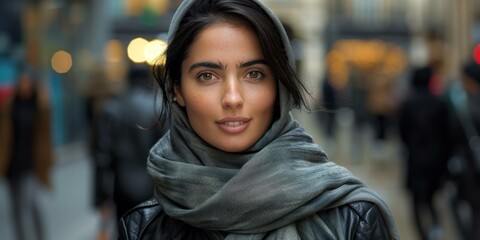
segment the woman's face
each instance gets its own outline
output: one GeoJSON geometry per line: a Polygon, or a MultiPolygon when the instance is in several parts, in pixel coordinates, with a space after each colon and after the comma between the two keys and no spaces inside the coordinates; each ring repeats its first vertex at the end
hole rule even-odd
{"type": "Polygon", "coordinates": [[[192,128],[201,138],[218,149],[228,152],[239,152],[245,150],[251,146],[266,132],[272,121],[276,97],[276,81],[271,70],[265,60],[256,34],[251,30],[242,24],[222,23],[216,23],[204,29],[197,37],[189,49],[188,55],[182,64],[182,75],[181,84],[175,88],[175,92],[178,104],[185,107],[192,128]]]}

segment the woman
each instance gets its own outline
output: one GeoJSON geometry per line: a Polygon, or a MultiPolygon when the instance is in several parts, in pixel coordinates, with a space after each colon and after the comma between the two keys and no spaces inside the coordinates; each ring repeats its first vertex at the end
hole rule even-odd
{"type": "Polygon", "coordinates": [[[171,23],[165,65],[157,69],[157,80],[163,92],[165,109],[169,109],[171,124],[170,131],[151,149],[147,169],[155,185],[155,199],[144,203],[129,211],[122,219],[120,225],[120,239],[372,239],[398,239],[393,220],[385,203],[345,169],[328,161],[325,154],[291,116],[290,110],[305,103],[302,93],[303,87],[294,73],[294,59],[284,30],[278,19],[260,1],[244,0],[186,0],[181,4],[171,23]]]}

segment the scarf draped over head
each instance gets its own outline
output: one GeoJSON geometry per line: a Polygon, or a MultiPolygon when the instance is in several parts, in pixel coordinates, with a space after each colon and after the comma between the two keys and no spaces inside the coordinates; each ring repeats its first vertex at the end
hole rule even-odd
{"type": "MultiPolygon", "coordinates": [[[[296,221],[302,221],[322,210],[333,208],[356,201],[368,201],[377,205],[388,226],[393,239],[399,239],[389,209],[382,199],[366,187],[346,169],[329,161],[325,153],[299,125],[290,114],[291,104],[288,100],[288,92],[283,85],[279,83],[280,114],[263,136],[247,150],[239,153],[224,152],[208,144],[193,131],[184,110],[174,102],[172,106],[170,131],[160,139],[150,151],[147,170],[155,185],[155,196],[166,214],[173,218],[202,229],[228,233],[225,239],[265,239],[267,232],[269,239],[298,239],[299,226],[294,226],[296,221]]],[[[181,20],[194,0],[185,0],[178,9],[172,21],[169,33],[169,42],[174,34],[181,20]]],[[[279,20],[260,1],[254,0],[272,19],[281,33],[292,67],[294,62],[285,32],[279,20]]],[[[337,226],[346,225],[333,216],[328,215],[331,219],[321,219],[325,221],[338,221],[337,226]]],[[[336,236],[334,232],[324,229],[332,239],[341,239],[345,236],[336,236]]],[[[317,224],[317,231],[322,231],[322,224],[317,224]]]]}

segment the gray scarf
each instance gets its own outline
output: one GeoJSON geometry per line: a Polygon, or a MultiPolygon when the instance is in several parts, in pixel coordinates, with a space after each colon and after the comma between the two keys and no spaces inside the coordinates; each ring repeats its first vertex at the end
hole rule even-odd
{"type": "MultiPolygon", "coordinates": [[[[261,239],[267,233],[274,239],[298,239],[298,231],[311,231],[311,227],[328,239],[340,239],[344,237],[316,222],[300,226],[310,226],[309,230],[291,224],[306,218],[322,210],[333,208],[355,201],[369,201],[375,203],[380,209],[394,239],[398,238],[393,221],[386,204],[374,193],[368,189],[346,169],[328,161],[326,155],[298,125],[289,115],[277,120],[262,138],[247,151],[240,153],[228,153],[217,149],[202,140],[191,128],[185,113],[178,105],[174,104],[172,108],[172,128],[151,150],[148,165],[148,171],[155,184],[155,195],[166,214],[171,217],[202,229],[223,231],[231,233],[226,239],[261,239]]],[[[328,215],[331,219],[321,219],[327,222],[338,221],[334,215],[328,215]]],[[[346,224],[339,221],[337,227],[346,224]]]]}
{"type": "MultiPolygon", "coordinates": [[[[279,116],[262,137],[246,151],[239,153],[230,153],[222,151],[208,144],[193,131],[184,110],[175,103],[172,104],[171,129],[150,151],[147,169],[155,185],[155,195],[161,206],[167,215],[193,226],[210,231],[211,239],[266,239],[299,239],[299,232],[314,232],[317,239],[344,239],[337,229],[329,229],[322,222],[334,222],[339,228],[346,223],[341,223],[335,214],[328,215],[328,219],[314,220],[309,217],[320,211],[333,208],[356,201],[369,201],[377,205],[383,215],[393,239],[399,238],[391,215],[387,206],[380,197],[366,187],[346,169],[328,161],[326,154],[298,124],[291,116],[290,111],[292,107],[288,92],[283,85],[279,82],[279,116]],[[217,231],[225,232],[227,236],[220,235],[217,231]]],[[[269,9],[259,1],[253,0],[269,14],[281,33],[291,65],[294,69],[294,62],[288,40],[281,23],[269,9]]],[[[170,27],[169,40],[175,33],[179,23],[194,0],[184,0],[175,14],[170,27]]]]}

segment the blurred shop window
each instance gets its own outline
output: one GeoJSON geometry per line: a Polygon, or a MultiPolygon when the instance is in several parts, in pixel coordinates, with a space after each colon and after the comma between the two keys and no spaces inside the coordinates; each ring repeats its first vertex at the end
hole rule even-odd
{"type": "Polygon", "coordinates": [[[388,78],[396,78],[405,70],[407,63],[406,53],[401,47],[393,43],[387,42],[377,39],[366,40],[354,39],[337,40],[327,55],[328,65],[328,71],[333,77],[332,85],[338,89],[342,88],[346,86],[352,73],[349,69],[355,69],[367,76],[377,73],[388,78]]]}
{"type": "Polygon", "coordinates": [[[399,16],[405,17],[405,13],[407,5],[406,1],[388,0],[342,0],[338,1],[332,1],[333,6],[335,14],[351,22],[363,25],[366,24],[375,24],[382,25],[398,21],[399,16]]]}
{"type": "Polygon", "coordinates": [[[129,16],[137,16],[152,13],[156,15],[162,15],[168,11],[171,5],[171,0],[124,0],[124,5],[126,14],[129,16]]]}

